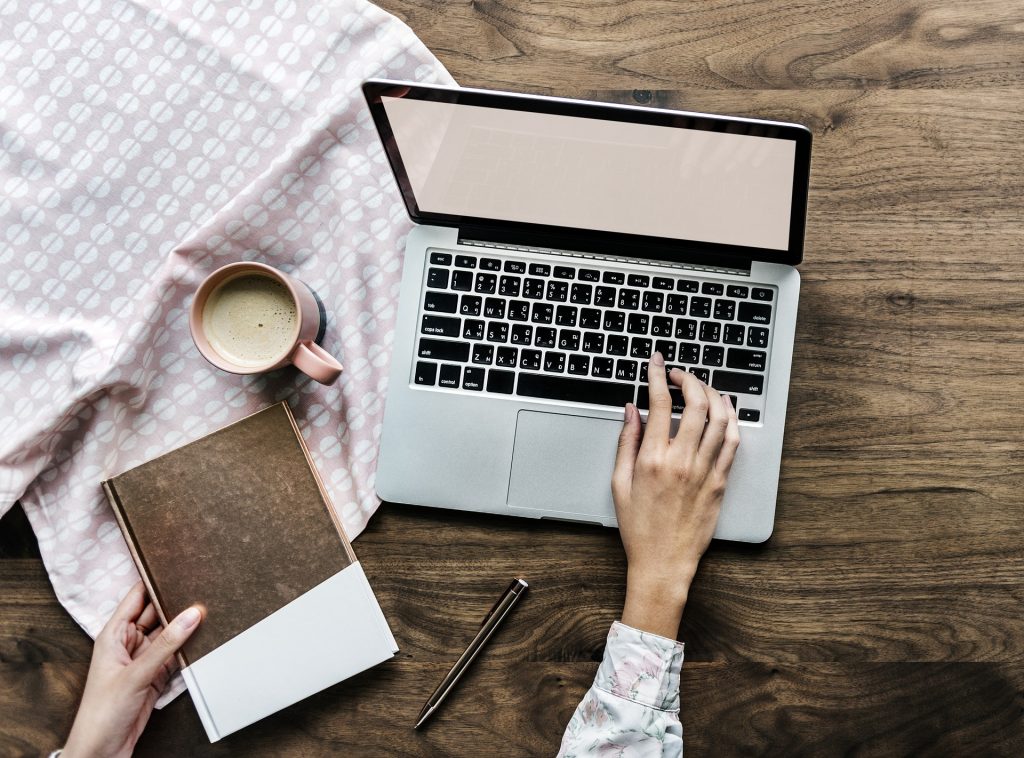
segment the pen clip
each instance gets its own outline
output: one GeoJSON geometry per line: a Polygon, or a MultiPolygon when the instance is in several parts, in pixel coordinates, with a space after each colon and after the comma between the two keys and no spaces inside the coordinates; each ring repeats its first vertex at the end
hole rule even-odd
{"type": "Polygon", "coordinates": [[[511,583],[504,593],[499,597],[490,610],[483,619],[480,626],[483,627],[494,614],[509,595],[514,595],[518,594],[515,588],[519,586],[520,590],[526,583],[516,577],[511,583]]]}

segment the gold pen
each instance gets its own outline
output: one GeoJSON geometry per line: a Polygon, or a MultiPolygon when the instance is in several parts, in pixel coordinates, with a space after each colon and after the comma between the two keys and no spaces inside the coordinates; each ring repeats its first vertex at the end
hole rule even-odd
{"type": "Polygon", "coordinates": [[[515,578],[485,617],[477,634],[434,692],[428,699],[418,716],[414,728],[417,729],[425,723],[441,704],[483,647],[517,602],[527,591],[528,585],[525,580],[515,578]]]}

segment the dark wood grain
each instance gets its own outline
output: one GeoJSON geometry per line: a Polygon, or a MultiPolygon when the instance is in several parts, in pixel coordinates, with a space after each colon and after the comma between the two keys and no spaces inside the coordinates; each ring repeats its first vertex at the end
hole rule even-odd
{"type": "MultiPolygon", "coordinates": [[[[1024,6],[1003,2],[664,2],[572,2],[385,0],[380,5],[406,19],[463,84],[799,121],[815,136],[806,252],[776,531],[765,546],[713,544],[698,574],[679,634],[688,646],[681,687],[687,755],[1018,755],[1024,753],[1024,298],[1024,150],[1024,6]]],[[[183,697],[155,716],[138,749],[142,755],[553,755],[566,720],[590,682],[623,598],[624,558],[614,531],[386,505],[354,544],[402,648],[396,659],[209,747],[190,702],[183,697]],[[422,733],[410,730],[415,714],[512,574],[527,577],[532,591],[436,720],[422,733]]],[[[15,510],[0,522],[0,755],[31,755],[56,746],[67,733],[92,645],[56,602],[23,517],[15,510]]]]}

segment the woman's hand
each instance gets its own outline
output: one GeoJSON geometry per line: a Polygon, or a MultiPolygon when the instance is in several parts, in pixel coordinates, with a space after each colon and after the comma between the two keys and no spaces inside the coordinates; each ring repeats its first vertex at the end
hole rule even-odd
{"type": "Polygon", "coordinates": [[[698,562],[709,544],[716,525],[730,467],[740,440],[736,414],[729,400],[690,374],[673,368],[670,381],[681,388],[685,405],[676,436],[670,436],[671,402],[662,355],[654,353],[648,367],[650,408],[645,432],[638,411],[632,404],[627,405],[611,484],[620,533],[627,555],[628,567],[626,600],[622,620],[625,624],[674,639],[698,562]]]}
{"type": "Polygon", "coordinates": [[[130,756],[149,718],[158,697],[177,668],[175,654],[196,629],[201,618],[200,609],[194,606],[182,612],[165,629],[161,629],[154,606],[147,602],[144,587],[140,581],[129,591],[97,638],[82,700],[61,758],[130,756]]]}

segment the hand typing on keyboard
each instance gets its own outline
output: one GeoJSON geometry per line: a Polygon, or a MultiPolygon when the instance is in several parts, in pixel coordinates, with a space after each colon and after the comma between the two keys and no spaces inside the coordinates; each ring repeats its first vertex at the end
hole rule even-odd
{"type": "Polygon", "coordinates": [[[689,373],[673,368],[668,380],[682,391],[684,406],[677,433],[671,437],[672,401],[666,376],[664,357],[656,351],[651,358],[648,389],[650,410],[646,427],[643,431],[639,413],[632,403],[627,404],[612,481],[612,491],[619,527],[628,562],[627,589],[622,621],[627,625],[675,639],[691,581],[714,532],[729,473],[740,439],[736,412],[728,397],[720,394],[689,373]]]}

